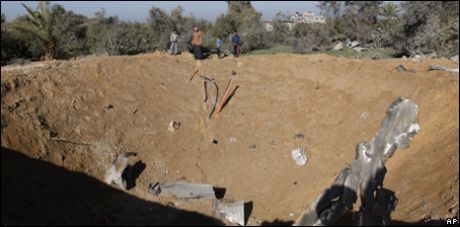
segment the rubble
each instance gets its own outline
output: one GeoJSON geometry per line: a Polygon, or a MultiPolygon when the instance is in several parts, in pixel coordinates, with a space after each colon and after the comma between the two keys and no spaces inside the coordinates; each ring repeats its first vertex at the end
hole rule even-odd
{"type": "Polygon", "coordinates": [[[177,122],[173,120],[169,123],[168,130],[168,131],[175,132],[180,128],[181,124],[180,122],[177,122]]]}
{"type": "Polygon", "coordinates": [[[343,48],[343,43],[342,42],[338,42],[338,43],[334,45],[333,50],[343,50],[344,46],[343,48]]]}
{"type": "Polygon", "coordinates": [[[306,164],[307,160],[305,149],[305,147],[300,147],[302,148],[295,149],[291,151],[291,155],[293,160],[295,161],[297,165],[302,166],[306,164]]]}
{"type": "Polygon", "coordinates": [[[438,70],[450,72],[459,72],[459,68],[449,68],[444,66],[436,65],[432,65],[430,66],[429,67],[429,71],[436,70],[438,70]]]}
{"type": "Polygon", "coordinates": [[[405,72],[403,71],[414,73],[417,71],[411,69],[407,69],[406,67],[401,64],[399,64],[396,68],[397,71],[400,72],[405,72]]]}
{"type": "Polygon", "coordinates": [[[359,47],[353,47],[352,49],[357,52],[361,52],[369,50],[367,48],[359,47]]]}
{"type": "Polygon", "coordinates": [[[215,217],[218,219],[223,220],[224,218],[233,223],[243,226],[245,225],[245,205],[244,201],[240,200],[241,201],[229,201],[217,200],[215,206],[215,217]]]}

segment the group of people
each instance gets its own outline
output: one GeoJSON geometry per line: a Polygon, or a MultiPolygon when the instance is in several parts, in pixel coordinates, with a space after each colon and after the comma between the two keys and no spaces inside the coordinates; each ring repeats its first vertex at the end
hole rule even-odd
{"type": "MultiPolygon", "coordinates": [[[[202,46],[202,34],[199,28],[195,26],[192,38],[192,51],[196,59],[203,59],[202,46]]],[[[235,29],[231,37],[233,49],[233,54],[236,58],[240,56],[240,51],[241,39],[236,30],[235,29]]],[[[178,55],[178,48],[179,34],[175,30],[171,33],[170,38],[171,45],[170,48],[170,53],[174,55],[178,55]]],[[[217,55],[219,59],[224,57],[223,50],[224,41],[223,37],[219,34],[216,41],[216,46],[217,55]]]]}

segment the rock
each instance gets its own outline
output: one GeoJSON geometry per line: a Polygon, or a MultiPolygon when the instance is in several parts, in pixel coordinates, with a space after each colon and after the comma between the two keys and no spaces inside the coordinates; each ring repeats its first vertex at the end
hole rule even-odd
{"type": "Polygon", "coordinates": [[[175,132],[180,128],[181,123],[179,122],[177,122],[173,120],[174,121],[171,121],[168,127],[168,131],[175,132]]]}
{"type": "Polygon", "coordinates": [[[112,109],[113,109],[113,105],[109,104],[108,105],[104,105],[103,108],[105,111],[112,109]]]}
{"type": "Polygon", "coordinates": [[[298,139],[304,139],[304,137],[305,137],[303,133],[299,133],[293,136],[295,137],[293,138],[298,139]]]}

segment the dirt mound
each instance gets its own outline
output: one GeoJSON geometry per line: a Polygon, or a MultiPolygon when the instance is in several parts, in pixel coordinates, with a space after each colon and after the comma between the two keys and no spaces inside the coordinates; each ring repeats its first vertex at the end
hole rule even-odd
{"type": "Polygon", "coordinates": [[[158,53],[134,56],[106,57],[92,57],[71,61],[56,61],[18,67],[2,67],[1,89],[2,99],[2,147],[19,151],[32,158],[51,162],[68,170],[83,172],[102,181],[108,165],[118,153],[134,150],[146,166],[133,188],[128,193],[146,200],[166,204],[174,203],[177,208],[199,212],[210,217],[213,213],[208,204],[168,200],[149,195],[146,189],[150,182],[164,182],[185,181],[209,184],[226,188],[225,198],[250,201],[254,204],[250,224],[271,223],[288,224],[297,219],[314,198],[331,183],[342,168],[354,159],[356,143],[368,140],[374,136],[389,104],[399,96],[410,97],[419,107],[418,122],[422,128],[408,149],[397,151],[394,157],[387,162],[388,171],[384,186],[396,192],[399,201],[392,219],[408,223],[424,220],[438,220],[458,215],[459,88],[458,73],[428,70],[429,65],[458,66],[445,59],[429,59],[417,63],[401,59],[377,60],[358,60],[319,55],[308,56],[292,55],[255,56],[194,61],[188,53],[176,57],[158,53]],[[213,77],[219,86],[219,101],[230,78],[238,89],[217,118],[208,119],[210,102],[203,103],[202,80],[199,76],[213,77]],[[305,166],[297,166],[291,157],[291,150],[306,145],[308,161],[305,166]],[[174,120],[182,124],[174,133],[168,130],[169,123],[174,120]],[[396,70],[399,64],[416,72],[396,70]],[[198,69],[197,75],[189,82],[190,75],[198,69]]]}

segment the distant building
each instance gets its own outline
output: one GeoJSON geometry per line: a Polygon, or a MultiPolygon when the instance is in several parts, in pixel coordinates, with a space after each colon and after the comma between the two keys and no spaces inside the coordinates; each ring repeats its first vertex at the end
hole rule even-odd
{"type": "Polygon", "coordinates": [[[292,23],[297,24],[301,24],[305,23],[309,24],[314,23],[318,23],[325,24],[326,22],[326,21],[325,17],[321,16],[315,16],[315,14],[311,12],[305,12],[302,14],[295,12],[297,13],[290,18],[292,23]]]}
{"type": "MultiPolygon", "coordinates": [[[[327,23],[325,17],[321,16],[315,16],[315,14],[311,12],[305,12],[302,14],[296,11],[295,15],[291,16],[290,20],[281,22],[283,24],[290,30],[292,30],[296,24],[304,24],[304,23],[309,24],[318,23],[323,24],[327,23]]],[[[265,21],[261,23],[263,27],[266,31],[271,32],[274,30],[273,22],[269,21],[265,21]]]]}

